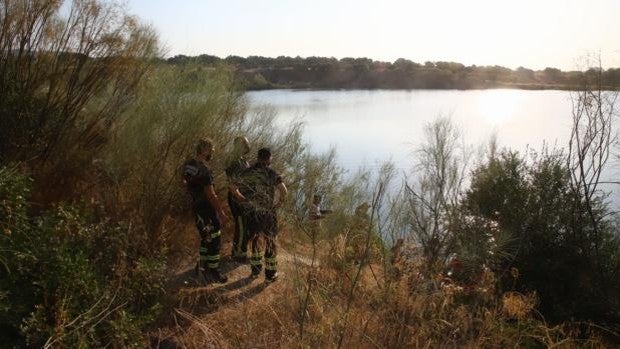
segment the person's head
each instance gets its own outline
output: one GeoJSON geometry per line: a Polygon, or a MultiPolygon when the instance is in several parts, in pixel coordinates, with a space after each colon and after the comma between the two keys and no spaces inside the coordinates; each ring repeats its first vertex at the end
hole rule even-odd
{"type": "Polygon", "coordinates": [[[270,165],[272,160],[272,154],[270,149],[268,148],[262,148],[258,150],[257,159],[259,163],[266,165],[270,165]]]}
{"type": "Polygon", "coordinates": [[[214,150],[214,146],[213,141],[209,138],[202,138],[204,139],[200,139],[196,145],[196,156],[203,158],[205,160],[211,160],[214,150]]]}
{"type": "Polygon", "coordinates": [[[313,196],[312,203],[315,204],[319,204],[321,202],[322,198],[319,194],[314,194],[313,196]]]}
{"type": "Polygon", "coordinates": [[[250,147],[249,142],[247,138],[243,136],[240,136],[235,138],[233,143],[234,149],[234,153],[238,155],[245,155],[249,153],[250,149],[250,147]]]}

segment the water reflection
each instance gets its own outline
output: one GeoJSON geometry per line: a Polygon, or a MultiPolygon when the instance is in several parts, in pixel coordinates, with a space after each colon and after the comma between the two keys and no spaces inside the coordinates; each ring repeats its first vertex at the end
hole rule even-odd
{"type": "Polygon", "coordinates": [[[337,147],[339,164],[352,173],[360,167],[375,168],[383,161],[392,160],[397,168],[406,171],[410,170],[414,163],[412,152],[422,140],[424,125],[441,115],[449,115],[460,129],[465,143],[479,145],[487,142],[494,133],[497,137],[499,145],[523,152],[529,148],[539,150],[545,143],[552,147],[565,148],[569,139],[571,123],[571,110],[570,93],[562,91],[490,90],[428,90],[394,91],[388,90],[320,91],[269,90],[248,93],[248,98],[254,106],[265,104],[272,105],[278,113],[277,120],[283,127],[294,119],[301,118],[306,122],[305,136],[314,151],[325,151],[332,147],[337,147]]]}
{"type": "Polygon", "coordinates": [[[452,91],[417,90],[413,91],[307,91],[276,90],[272,91],[249,92],[248,96],[253,105],[270,104],[277,110],[279,121],[283,126],[295,118],[302,118],[306,123],[306,136],[314,150],[323,151],[332,146],[337,147],[341,164],[348,169],[355,169],[361,165],[373,166],[375,162],[391,159],[401,167],[408,167],[412,162],[411,151],[422,139],[424,125],[440,115],[449,115],[460,128],[466,142],[472,144],[485,143],[494,132],[501,145],[523,151],[529,146],[538,149],[545,142],[562,146],[567,142],[571,123],[569,96],[567,92],[555,91],[490,90],[452,91]]]}

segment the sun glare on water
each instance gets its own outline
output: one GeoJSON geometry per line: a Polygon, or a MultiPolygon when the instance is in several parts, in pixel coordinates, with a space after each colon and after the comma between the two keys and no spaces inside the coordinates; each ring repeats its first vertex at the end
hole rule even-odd
{"type": "Polygon", "coordinates": [[[508,121],[514,117],[521,99],[520,95],[511,90],[487,90],[480,94],[478,101],[478,109],[484,120],[493,125],[500,125],[508,121]]]}

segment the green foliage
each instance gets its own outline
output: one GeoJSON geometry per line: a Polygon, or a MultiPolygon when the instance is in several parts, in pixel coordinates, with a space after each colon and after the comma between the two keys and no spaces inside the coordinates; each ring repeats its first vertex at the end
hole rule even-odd
{"type": "Polygon", "coordinates": [[[131,98],[137,83],[148,67],[149,60],[158,54],[156,34],[152,29],[139,23],[137,19],[127,14],[124,8],[117,3],[94,0],[74,0],[62,11],[62,1],[51,0],[33,1],[9,1],[0,2],[0,62],[3,68],[0,72],[0,161],[12,161],[29,160],[36,156],[39,162],[59,153],[52,151],[61,146],[72,151],[82,147],[92,148],[97,145],[105,135],[103,124],[113,118],[131,98]]]}
{"type": "Polygon", "coordinates": [[[516,153],[506,151],[492,157],[473,172],[471,188],[467,193],[464,201],[466,209],[471,215],[483,217],[498,224],[498,229],[511,235],[510,250],[514,252],[514,258],[511,265],[504,265],[504,271],[511,266],[518,268],[520,277],[517,287],[523,291],[536,291],[540,295],[542,312],[551,319],[564,319],[574,318],[617,322],[620,308],[617,298],[609,295],[620,293],[618,259],[619,247],[617,234],[618,228],[602,198],[598,197],[594,205],[594,214],[599,223],[600,234],[595,233],[590,219],[583,205],[583,198],[571,190],[569,173],[563,153],[546,151],[526,158],[516,153]]]}
{"type": "MultiPolygon", "coordinates": [[[[595,70],[566,72],[553,68],[536,71],[520,67],[515,70],[499,66],[468,66],[454,62],[426,62],[422,64],[401,58],[391,62],[374,61],[367,58],[356,58],[346,57],[339,60],[332,57],[296,57],[280,56],[276,58],[257,56],[242,57],[238,56],[229,56],[223,59],[215,56],[202,54],[194,57],[179,55],[166,59],[169,64],[181,66],[195,64],[210,66],[226,63],[236,68],[251,90],[258,90],[268,88],[357,88],[417,89],[471,89],[507,87],[529,89],[545,89],[550,88],[579,89],[587,77],[594,75],[595,70]]],[[[604,86],[612,89],[620,87],[620,75],[617,68],[602,71],[601,78],[604,86]]]]}
{"type": "Polygon", "coordinates": [[[182,184],[179,170],[183,162],[194,155],[196,142],[201,138],[210,137],[215,145],[215,153],[210,165],[215,178],[216,189],[225,197],[226,183],[224,172],[232,155],[232,140],[242,134],[250,140],[251,152],[247,156],[247,161],[254,162],[257,148],[270,147],[274,155],[274,168],[283,174],[292,191],[299,187],[302,159],[307,156],[305,144],[302,140],[302,123],[293,121],[285,128],[275,126],[275,112],[267,106],[260,106],[250,109],[232,71],[223,65],[214,70],[188,65],[182,69],[172,66],[162,67],[144,79],[135,104],[124,113],[115,125],[115,136],[105,149],[104,168],[117,196],[109,200],[121,210],[137,213],[154,243],[163,243],[166,237],[164,228],[166,216],[177,217],[189,211],[185,188],[182,184]]]}
{"type": "Polygon", "coordinates": [[[140,233],[129,226],[96,219],[89,213],[69,206],[61,206],[40,214],[33,214],[27,200],[31,182],[17,171],[1,168],[0,173],[0,195],[2,202],[0,209],[0,224],[4,231],[0,238],[0,259],[3,263],[0,272],[0,327],[4,329],[2,343],[12,345],[27,344],[32,347],[47,345],[55,347],[102,347],[111,344],[115,346],[142,346],[144,327],[153,321],[161,309],[159,304],[163,294],[164,259],[155,251],[144,251],[134,240],[140,240],[140,233]]]}
{"type": "Polygon", "coordinates": [[[267,89],[275,87],[267,80],[265,78],[262,74],[258,73],[256,74],[255,74],[251,82],[251,84],[254,88],[255,89],[267,89]]]}
{"type": "Polygon", "coordinates": [[[293,189],[291,194],[291,206],[296,217],[299,222],[305,222],[308,216],[308,209],[312,198],[315,193],[324,197],[323,208],[327,205],[333,205],[338,189],[341,188],[343,171],[336,164],[336,154],[335,150],[331,150],[325,153],[317,155],[306,153],[293,171],[290,172],[287,179],[293,189]]]}
{"type": "Polygon", "coordinates": [[[480,283],[481,279],[487,270],[501,268],[503,263],[512,258],[514,252],[511,245],[512,241],[509,234],[502,231],[498,223],[485,217],[461,214],[454,217],[452,223],[454,232],[454,245],[452,249],[453,253],[448,261],[449,277],[460,285],[465,286],[474,286],[480,283]]]}
{"type": "Polygon", "coordinates": [[[116,126],[114,141],[109,143],[105,150],[105,168],[117,192],[124,197],[115,197],[112,201],[124,203],[123,208],[138,213],[154,244],[161,241],[161,230],[163,221],[167,214],[186,202],[185,192],[181,185],[179,169],[183,162],[194,153],[194,147],[198,139],[211,136],[217,146],[216,157],[221,159],[221,147],[228,139],[232,139],[235,125],[241,123],[244,112],[241,93],[236,90],[231,75],[225,70],[210,72],[198,69],[183,70],[172,67],[165,67],[158,70],[142,81],[136,102],[121,117],[116,126]]]}

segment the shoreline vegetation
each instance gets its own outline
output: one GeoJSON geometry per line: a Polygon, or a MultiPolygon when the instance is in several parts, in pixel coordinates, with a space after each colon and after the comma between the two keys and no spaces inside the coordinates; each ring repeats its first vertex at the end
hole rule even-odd
{"type": "MultiPolygon", "coordinates": [[[[156,32],[114,1],[72,0],[65,11],[60,0],[9,0],[0,2],[0,298],[0,348],[543,348],[618,347],[620,340],[620,219],[608,206],[598,182],[608,158],[620,156],[612,125],[617,120],[616,93],[599,90],[618,70],[590,70],[582,74],[584,87],[574,98],[571,138],[566,148],[521,152],[499,147],[501,140],[492,139],[480,155],[461,142],[460,130],[446,117],[423,126],[423,143],[415,151],[416,166],[397,194],[386,191],[397,180],[398,170],[388,162],[375,172],[362,170],[347,179],[336,161],[336,149],[314,154],[304,139],[303,123],[291,122],[282,130],[271,108],[250,108],[240,69],[259,69],[246,61],[214,61],[165,63],[156,32]],[[290,198],[279,210],[278,266],[284,277],[270,286],[249,276],[250,266],[230,262],[232,226],[222,229],[222,263],[231,279],[226,285],[206,285],[193,279],[199,240],[189,198],[179,170],[199,139],[210,136],[217,148],[209,165],[222,206],[229,189],[224,175],[235,138],[242,134],[251,141],[251,155],[264,146],[274,151],[274,168],[284,176],[290,198]],[[331,213],[317,226],[308,221],[308,205],[317,193],[331,213]]],[[[475,74],[499,74],[493,82],[515,73],[496,68],[469,69],[452,63],[420,65],[401,60],[383,68],[368,60],[329,60],[309,67],[285,57],[274,75],[251,73],[255,86],[314,78],[313,87],[352,86],[381,86],[372,76],[390,77],[403,85],[477,82],[475,74]]],[[[552,76],[555,70],[530,74],[552,76]]]]}
{"type": "Polygon", "coordinates": [[[502,88],[532,90],[583,90],[583,81],[596,76],[600,80],[602,90],[620,90],[620,68],[612,68],[605,70],[601,68],[593,68],[583,71],[564,71],[549,67],[542,70],[534,70],[522,67],[513,70],[502,66],[468,66],[454,62],[432,62],[418,63],[401,58],[393,62],[376,61],[366,58],[346,58],[338,59],[331,57],[294,57],[282,56],[275,58],[256,56],[243,57],[233,56],[222,58],[205,54],[196,56],[177,55],[164,60],[168,64],[179,66],[202,66],[212,70],[223,64],[233,68],[247,90],[290,89],[315,89],[319,90],[334,89],[436,89],[440,90],[449,89],[465,90],[502,88]]]}

